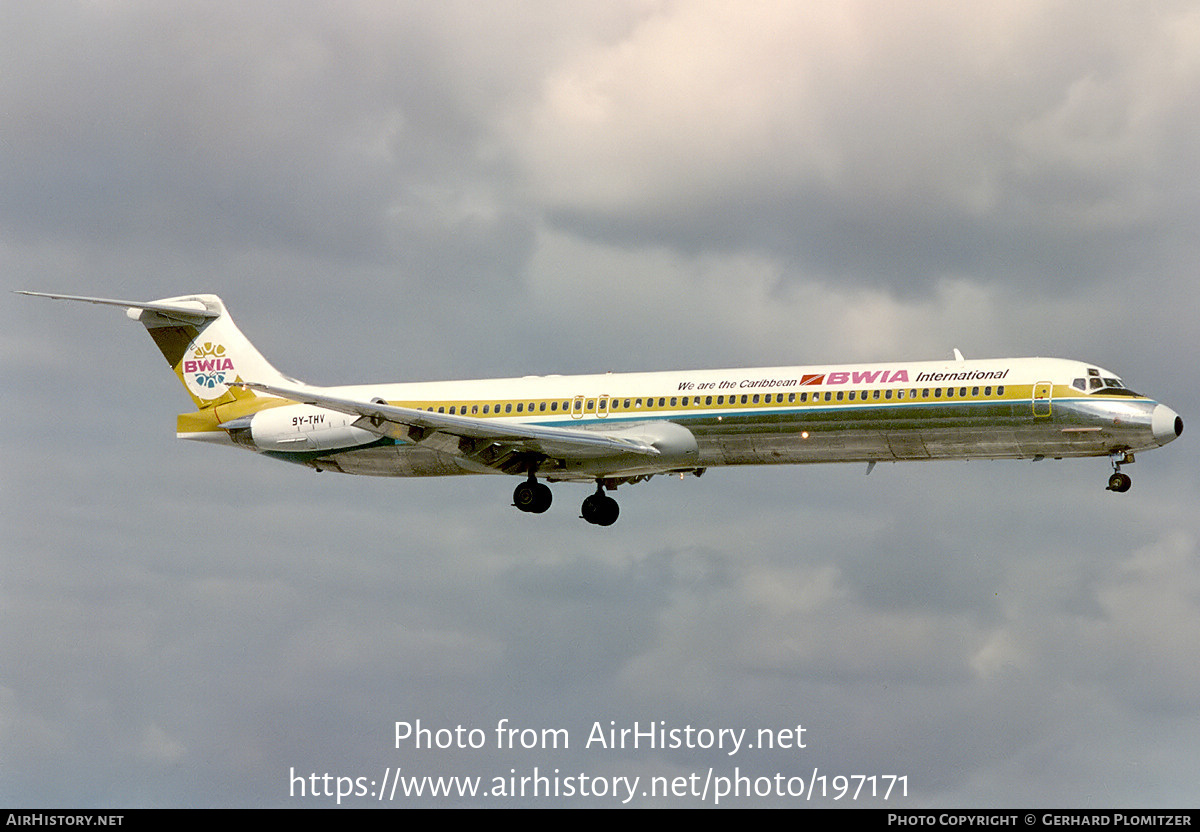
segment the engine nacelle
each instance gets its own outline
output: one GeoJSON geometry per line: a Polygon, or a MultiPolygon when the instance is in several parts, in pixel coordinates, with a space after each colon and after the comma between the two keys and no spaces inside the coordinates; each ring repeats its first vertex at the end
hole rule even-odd
{"type": "Polygon", "coordinates": [[[295,404],[260,411],[250,418],[248,427],[236,427],[231,430],[234,440],[263,451],[288,452],[321,451],[349,448],[371,443],[380,439],[378,434],[353,426],[358,417],[305,404],[295,404]]]}

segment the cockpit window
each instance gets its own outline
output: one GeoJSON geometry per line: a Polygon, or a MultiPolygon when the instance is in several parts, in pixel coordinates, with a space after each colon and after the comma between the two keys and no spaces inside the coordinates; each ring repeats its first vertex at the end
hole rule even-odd
{"type": "MultiPolygon", "coordinates": [[[[1113,377],[1099,377],[1098,374],[1093,375],[1089,368],[1089,378],[1086,379],[1089,393],[1102,392],[1106,395],[1140,397],[1140,395],[1126,387],[1121,379],[1113,377]]],[[[1073,386],[1083,390],[1081,384],[1085,379],[1074,379],[1073,386]]]]}
{"type": "Polygon", "coordinates": [[[1087,391],[1087,384],[1085,378],[1077,378],[1072,381],[1072,386],[1077,389],[1083,391],[1087,391]]]}

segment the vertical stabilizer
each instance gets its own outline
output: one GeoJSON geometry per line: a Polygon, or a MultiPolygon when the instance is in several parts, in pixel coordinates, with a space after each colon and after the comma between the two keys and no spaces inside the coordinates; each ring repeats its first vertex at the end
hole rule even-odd
{"type": "Polygon", "coordinates": [[[199,410],[254,396],[252,392],[228,386],[236,381],[271,379],[282,381],[286,380],[257,350],[233,322],[220,298],[214,295],[202,294],[168,298],[129,308],[127,314],[143,324],[193,400],[199,410]],[[176,310],[188,307],[203,307],[206,315],[188,320],[176,310]]]}

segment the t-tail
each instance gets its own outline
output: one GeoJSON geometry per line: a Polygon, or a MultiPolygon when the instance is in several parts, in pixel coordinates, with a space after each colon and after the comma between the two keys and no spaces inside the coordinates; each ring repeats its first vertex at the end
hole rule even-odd
{"type": "Polygon", "coordinates": [[[252,400],[256,398],[254,391],[234,386],[235,382],[250,381],[271,384],[295,383],[278,372],[257,350],[232,321],[221,298],[210,294],[195,294],[144,302],[20,291],[19,294],[123,307],[128,317],[143,324],[200,412],[226,410],[225,405],[243,404],[253,410],[252,400]]]}

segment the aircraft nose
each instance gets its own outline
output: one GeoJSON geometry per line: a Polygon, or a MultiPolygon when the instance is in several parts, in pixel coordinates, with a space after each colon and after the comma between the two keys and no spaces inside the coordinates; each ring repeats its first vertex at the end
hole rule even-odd
{"type": "Polygon", "coordinates": [[[1158,404],[1154,409],[1152,415],[1152,433],[1157,444],[1161,446],[1166,444],[1181,435],[1183,428],[1182,418],[1170,408],[1164,405],[1158,404]]]}

